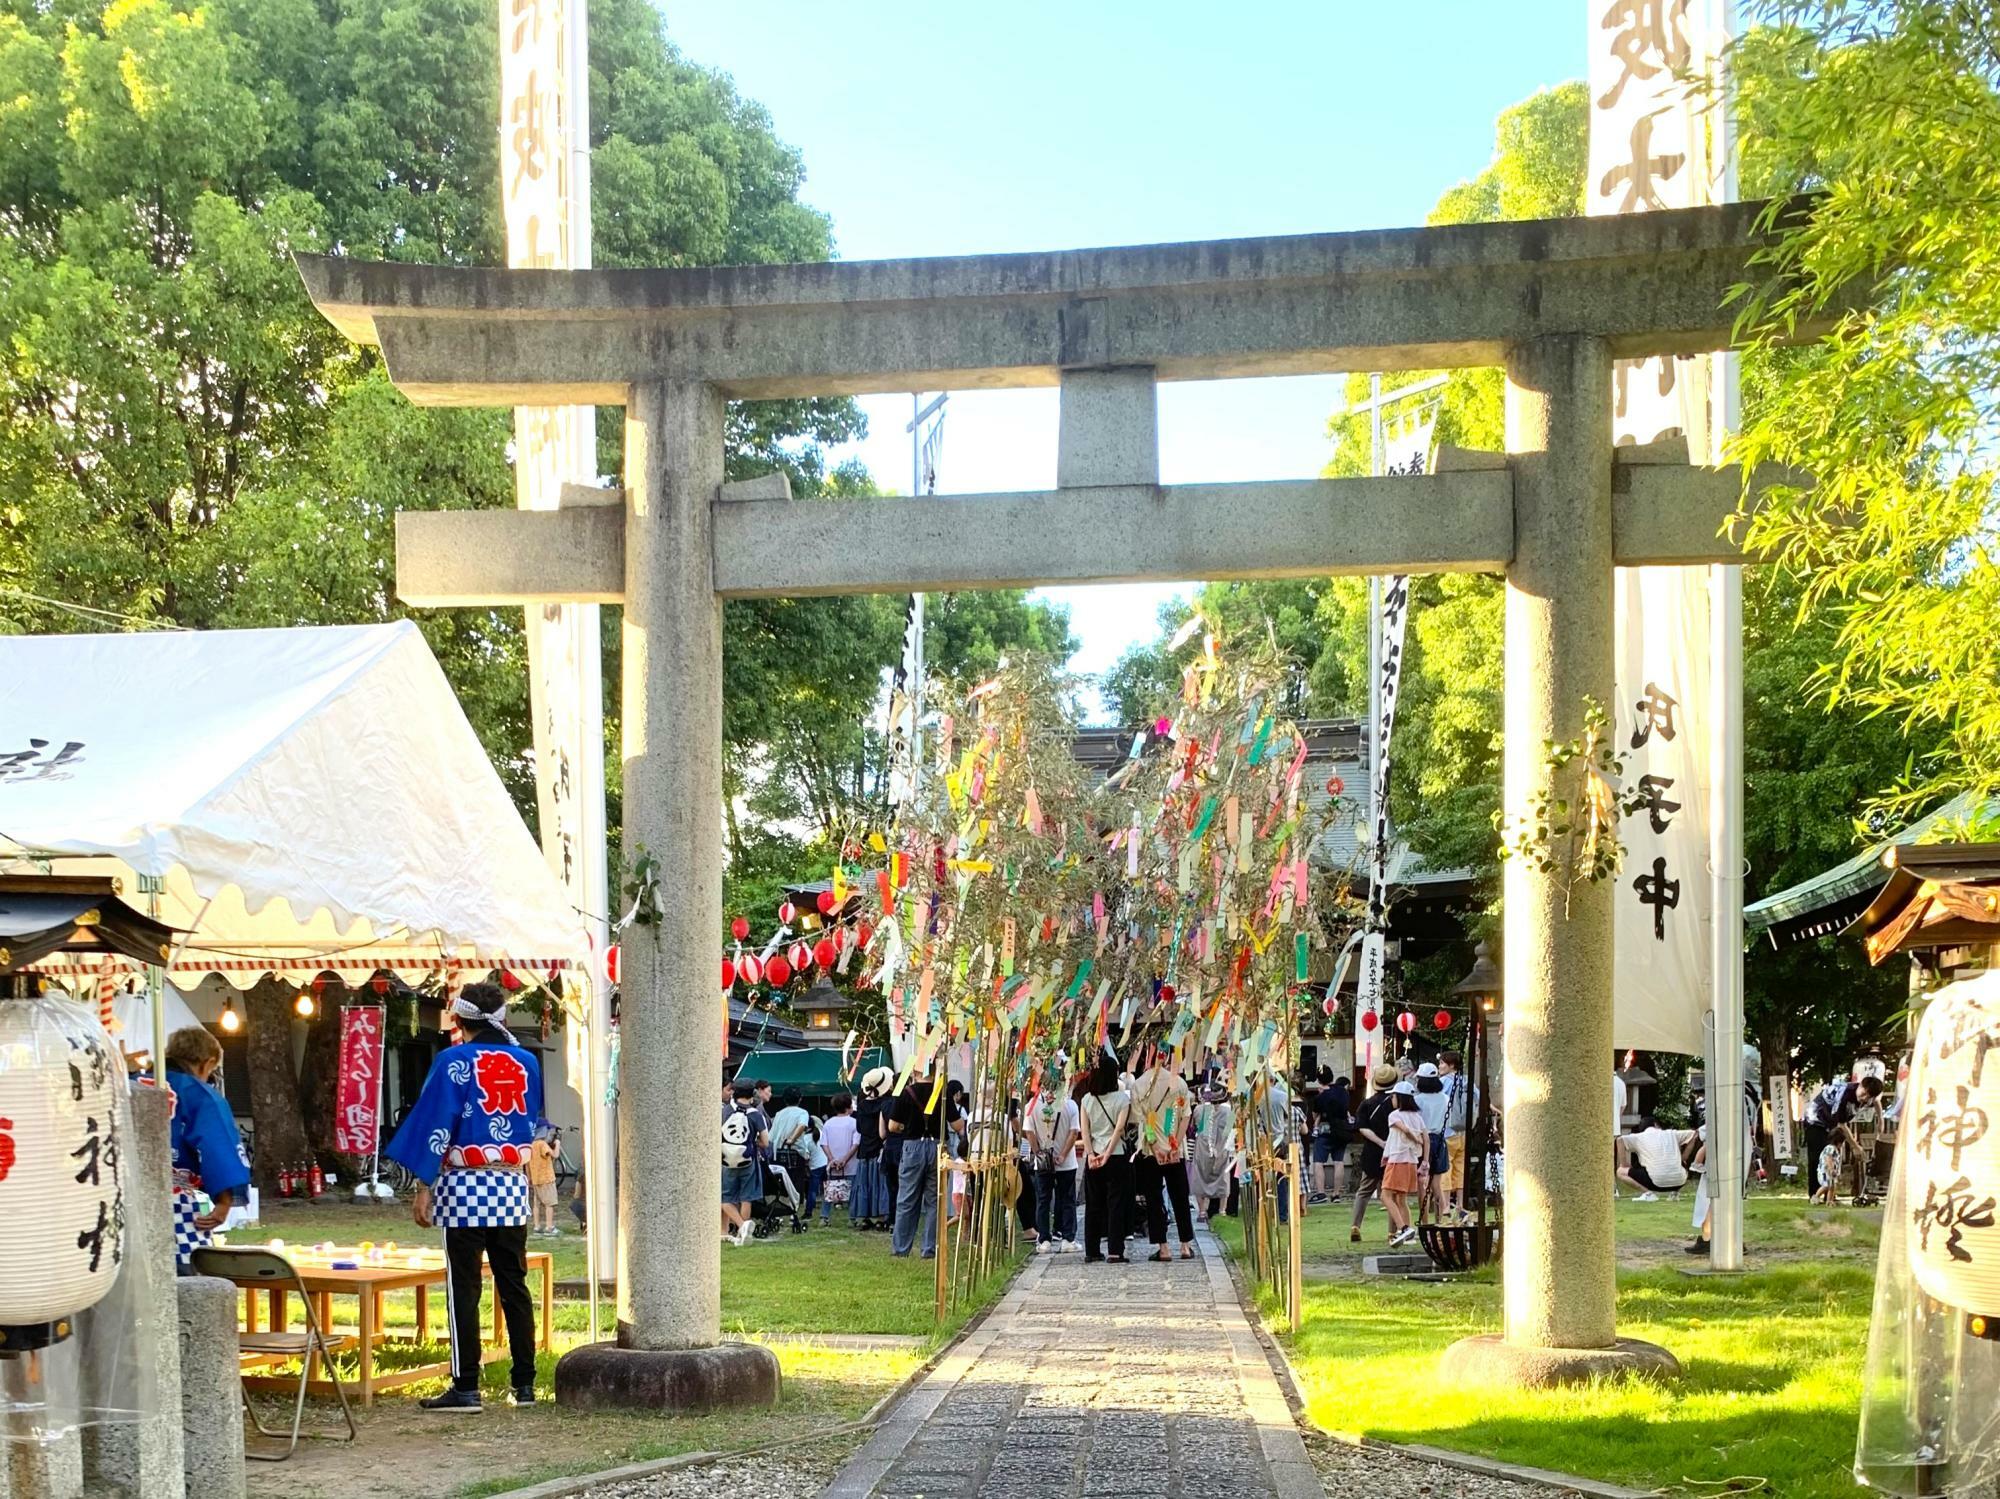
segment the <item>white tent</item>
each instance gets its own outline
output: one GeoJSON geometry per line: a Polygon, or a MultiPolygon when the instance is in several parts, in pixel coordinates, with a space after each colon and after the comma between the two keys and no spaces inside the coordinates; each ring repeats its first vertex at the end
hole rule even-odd
{"type": "MultiPolygon", "coordinates": [[[[588,961],[583,924],[547,866],[417,628],[405,621],[381,626],[0,638],[0,868],[42,859],[64,869],[108,869],[156,879],[159,917],[188,934],[166,965],[179,988],[213,971],[246,989],[266,973],[363,975],[384,967],[412,980],[457,967],[508,967],[545,977],[588,961]]],[[[134,879],[125,896],[146,904],[134,879]]]]}

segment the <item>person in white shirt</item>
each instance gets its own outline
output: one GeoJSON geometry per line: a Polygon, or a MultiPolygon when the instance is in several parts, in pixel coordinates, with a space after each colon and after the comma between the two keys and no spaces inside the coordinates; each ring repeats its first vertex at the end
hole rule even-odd
{"type": "Polygon", "coordinates": [[[1193,1259],[1194,1228],[1189,1195],[1185,1153],[1191,1100],[1188,1087],[1171,1065],[1170,1054],[1156,1045],[1147,1048],[1150,1064],[1136,1082],[1133,1093],[1133,1119],[1140,1129],[1139,1147],[1134,1162],[1139,1195],[1145,1200],[1148,1235],[1156,1262],[1171,1259],[1167,1246],[1167,1208],[1170,1203],[1183,1259],[1193,1259]]]}
{"type": "MultiPolygon", "coordinates": [[[[852,1112],[853,1101],[849,1095],[843,1094],[834,1098],[832,1115],[824,1122],[819,1143],[825,1157],[825,1178],[827,1183],[844,1182],[849,1185],[840,1193],[851,1201],[852,1181],[860,1139],[859,1128],[852,1112]]],[[[823,1223],[830,1223],[834,1194],[829,1190],[823,1202],[823,1223]]]]}
{"type": "Polygon", "coordinates": [[[1093,1071],[1080,1107],[1081,1141],[1086,1160],[1085,1262],[1125,1263],[1127,1228],[1133,1198],[1131,1165],[1124,1137],[1131,1106],[1130,1093],[1121,1087],[1118,1059],[1106,1048],[1093,1071]]]}
{"type": "Polygon", "coordinates": [[[1069,1098],[1060,1073],[1052,1067],[1044,1072],[1039,1090],[1029,1103],[1023,1119],[1024,1152],[1035,1198],[1037,1253],[1063,1253],[1071,1247],[1076,1237],[1076,1172],[1080,1114],[1078,1104],[1069,1098]]]}
{"type": "Polygon", "coordinates": [[[1640,1131],[1621,1136],[1617,1142],[1619,1157],[1618,1179],[1640,1190],[1637,1201],[1656,1201],[1659,1192],[1677,1192],[1686,1184],[1688,1173],[1683,1158],[1683,1148],[1696,1140],[1695,1132],[1669,1130],[1661,1127],[1650,1115],[1642,1120],[1640,1131]]]}

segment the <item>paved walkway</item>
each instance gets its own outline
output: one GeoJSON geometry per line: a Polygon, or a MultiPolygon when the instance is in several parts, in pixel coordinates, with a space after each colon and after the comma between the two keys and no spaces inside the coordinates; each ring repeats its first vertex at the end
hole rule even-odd
{"type": "Polygon", "coordinates": [[[1240,1308],[1220,1255],[1204,1232],[1198,1260],[1085,1266],[1079,1253],[1038,1257],[988,1318],[897,1408],[825,1491],[821,1499],[1259,1499],[1322,1499],[1322,1490],[1269,1364],[1240,1308]]]}

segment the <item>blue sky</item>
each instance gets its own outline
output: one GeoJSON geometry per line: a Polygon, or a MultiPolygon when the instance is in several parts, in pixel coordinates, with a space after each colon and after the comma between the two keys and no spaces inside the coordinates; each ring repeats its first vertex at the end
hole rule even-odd
{"type": "MultiPolygon", "coordinates": [[[[1496,115],[1513,101],[1584,72],[1589,7],[1574,0],[1412,0],[1399,6],[1337,0],[1196,4],[1175,0],[984,0],[923,6],[796,0],[666,1],[669,34],[689,59],[728,72],[806,160],[805,199],[831,215],[842,259],[1001,252],[1420,224],[1442,190],[1487,164],[1496,115]]],[[[1171,483],[1311,476],[1329,455],[1323,427],[1339,396],[1334,378],[1163,385],[1160,415],[1162,480],[1171,483]]],[[[1054,391],[956,393],[949,404],[938,488],[963,493],[1053,486],[1056,420],[1054,391]]],[[[1131,642],[1148,637],[1166,587],[1047,591],[1071,606],[1080,670],[1101,671],[1131,642]]],[[[865,398],[872,432],[855,450],[885,486],[909,492],[908,397],[865,398]]]]}

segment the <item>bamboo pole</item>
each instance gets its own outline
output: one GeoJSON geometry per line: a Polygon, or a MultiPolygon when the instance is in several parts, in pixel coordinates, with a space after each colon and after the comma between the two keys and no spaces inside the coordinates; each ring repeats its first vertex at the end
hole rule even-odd
{"type": "Polygon", "coordinates": [[[1302,1320],[1302,1231],[1304,1200],[1300,1143],[1295,1138],[1290,1145],[1291,1177],[1289,1187],[1291,1203],[1289,1247],[1288,1288],[1290,1329],[1295,1335],[1300,1331],[1302,1320]]]}

